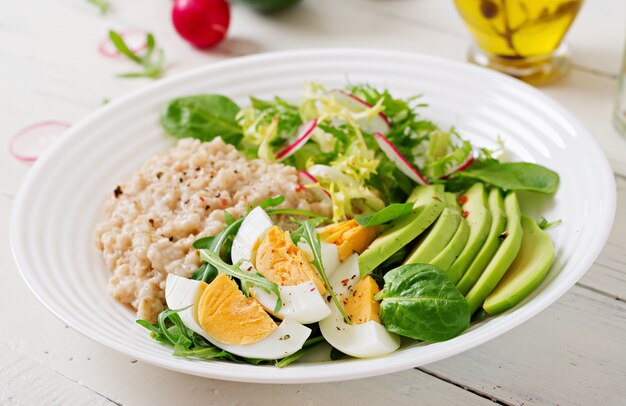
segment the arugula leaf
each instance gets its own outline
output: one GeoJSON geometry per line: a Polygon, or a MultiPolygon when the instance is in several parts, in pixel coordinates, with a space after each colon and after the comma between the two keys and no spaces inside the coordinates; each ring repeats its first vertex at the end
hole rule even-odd
{"type": "Polygon", "coordinates": [[[318,336],[309,339],[305,341],[302,348],[293,354],[286,357],[282,359],[277,361],[275,364],[277,367],[282,368],[287,366],[303,357],[307,353],[317,346],[320,343],[325,341],[322,336],[318,336]]]}
{"type": "Polygon", "coordinates": [[[327,275],[324,269],[321,254],[321,245],[319,236],[315,232],[315,227],[318,221],[315,219],[311,219],[304,221],[300,224],[299,233],[300,237],[304,239],[308,244],[313,254],[313,259],[312,264],[314,265],[328,290],[333,301],[344,318],[347,324],[352,324],[350,319],[345,312],[344,308],[342,307],[333,291],[327,275]]]}
{"type": "Polygon", "coordinates": [[[354,218],[360,226],[369,227],[380,225],[408,214],[412,211],[413,207],[412,201],[407,203],[394,203],[387,206],[378,212],[358,215],[354,218]]]}
{"type": "Polygon", "coordinates": [[[471,168],[455,174],[453,178],[468,178],[481,181],[488,184],[507,190],[515,191],[520,190],[525,190],[549,194],[555,193],[559,184],[559,175],[555,172],[543,166],[537,164],[525,162],[511,162],[509,163],[491,163],[475,169],[471,168]]]}
{"type": "Polygon", "coordinates": [[[217,237],[211,236],[207,236],[209,237],[203,237],[196,240],[192,243],[193,248],[198,249],[208,249],[211,245],[212,241],[217,237]]]}
{"type": "Polygon", "coordinates": [[[199,250],[201,259],[205,261],[216,268],[220,273],[224,273],[232,277],[239,279],[242,283],[242,289],[245,294],[249,296],[248,284],[251,284],[264,290],[268,293],[272,293],[276,296],[277,300],[274,312],[275,313],[279,312],[282,306],[282,302],[278,285],[265,277],[261,274],[253,270],[247,272],[240,269],[241,264],[245,261],[241,260],[237,264],[231,265],[226,263],[220,258],[218,254],[207,249],[199,250]]]}
{"type": "Polygon", "coordinates": [[[225,210],[223,213],[224,215],[225,224],[228,226],[234,223],[236,220],[229,212],[225,210]]]}
{"type": "Polygon", "coordinates": [[[209,141],[220,135],[226,143],[237,145],[242,137],[242,129],[235,118],[240,110],[239,106],[228,97],[216,94],[203,94],[178,98],[170,101],[161,114],[161,124],[167,133],[177,138],[193,137],[203,141],[209,141]]]}
{"type": "Polygon", "coordinates": [[[282,196],[276,196],[267,198],[259,203],[257,206],[266,209],[266,208],[279,206],[281,204],[285,201],[285,197],[281,195],[282,196]]]}
{"type": "Polygon", "coordinates": [[[97,7],[102,15],[106,14],[109,10],[110,6],[110,4],[109,0],[87,0],[88,2],[97,7]]]}
{"type": "Polygon", "coordinates": [[[428,264],[408,264],[396,268],[390,271],[384,276],[385,284],[383,290],[376,294],[375,299],[382,300],[381,304],[380,317],[382,323],[387,330],[410,338],[429,341],[443,341],[457,336],[468,327],[470,320],[470,313],[469,306],[464,297],[442,269],[428,264]]]}
{"type": "Polygon", "coordinates": [[[160,78],[163,72],[164,58],[164,51],[159,49],[155,58],[153,58],[156,43],[153,35],[149,32],[146,36],[146,49],[142,55],[137,55],[129,48],[120,34],[110,29],[109,33],[109,37],[112,43],[120,53],[136,64],[140,65],[144,71],[121,74],[117,76],[126,78],[145,77],[155,79],[160,78]]]}
{"type": "Polygon", "coordinates": [[[543,230],[546,230],[555,226],[561,224],[562,220],[561,219],[551,222],[549,222],[546,218],[542,217],[540,221],[537,222],[538,227],[543,230]]]}

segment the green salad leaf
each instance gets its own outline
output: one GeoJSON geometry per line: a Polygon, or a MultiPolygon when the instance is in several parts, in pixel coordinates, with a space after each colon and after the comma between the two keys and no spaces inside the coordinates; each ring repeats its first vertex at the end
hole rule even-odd
{"type": "Polygon", "coordinates": [[[214,94],[204,94],[178,98],[170,101],[166,106],[161,115],[161,123],[166,132],[177,138],[193,137],[205,141],[209,141],[220,135],[226,143],[237,145],[243,136],[243,130],[235,118],[241,109],[236,103],[226,96],[214,94]]]}
{"type": "Polygon", "coordinates": [[[476,168],[471,167],[465,171],[459,172],[454,176],[455,178],[468,179],[479,181],[498,187],[504,190],[512,190],[510,191],[524,190],[550,194],[555,193],[559,185],[559,175],[555,172],[541,165],[525,162],[520,162],[498,163],[493,162],[476,168]]]}
{"type": "Polygon", "coordinates": [[[370,227],[383,224],[408,214],[413,210],[413,202],[409,202],[407,203],[393,203],[387,206],[378,212],[358,215],[354,217],[358,224],[365,227],[370,227]]]}
{"type": "Polygon", "coordinates": [[[428,264],[408,264],[395,268],[384,275],[385,286],[376,296],[375,300],[382,300],[380,314],[381,321],[387,330],[405,336],[415,339],[429,341],[442,341],[455,337],[468,327],[470,319],[469,307],[463,296],[442,269],[428,264]]]}
{"type": "Polygon", "coordinates": [[[109,36],[112,43],[120,53],[133,62],[143,68],[143,71],[120,74],[119,77],[128,78],[144,77],[154,79],[158,78],[163,74],[164,56],[164,51],[160,48],[156,54],[154,54],[156,43],[153,34],[150,33],[146,34],[146,50],[140,55],[136,54],[129,48],[120,34],[110,29],[109,36]]]}

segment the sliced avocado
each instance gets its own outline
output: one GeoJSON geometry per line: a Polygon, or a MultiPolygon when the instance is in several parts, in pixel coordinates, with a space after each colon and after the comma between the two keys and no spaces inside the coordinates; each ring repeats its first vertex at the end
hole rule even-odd
{"type": "Polygon", "coordinates": [[[507,218],[506,230],[500,236],[503,240],[495,254],[477,281],[465,297],[470,307],[470,313],[474,313],[483,303],[485,299],[493,290],[499,282],[504,274],[513,262],[519,251],[521,244],[523,232],[520,219],[521,215],[517,198],[515,192],[509,192],[505,198],[504,205],[507,218]]]}
{"type": "Polygon", "coordinates": [[[453,237],[460,224],[463,219],[459,210],[454,195],[450,193],[446,193],[445,198],[447,206],[434,224],[430,228],[416,245],[409,254],[403,263],[405,264],[420,263],[429,263],[444,250],[453,237]]]}
{"type": "Polygon", "coordinates": [[[467,294],[482,273],[497,250],[501,242],[500,235],[504,232],[506,224],[506,217],[504,211],[504,200],[501,191],[495,187],[489,194],[489,210],[492,221],[488,235],[483,245],[457,284],[457,287],[462,294],[467,294]]]}
{"type": "MultiPolygon", "coordinates": [[[[467,221],[461,220],[455,234],[447,245],[430,263],[442,269],[447,271],[463,250],[468,240],[470,231],[467,221]]],[[[447,276],[450,276],[449,272],[447,276]]]]}
{"type": "Polygon", "coordinates": [[[462,208],[465,219],[469,226],[469,236],[463,250],[447,271],[453,283],[457,283],[466,271],[487,239],[490,229],[492,221],[492,216],[487,206],[487,197],[485,189],[482,183],[476,183],[465,193],[460,198],[463,203],[462,208]]]}
{"type": "Polygon", "coordinates": [[[545,278],[552,263],[554,255],[554,247],[550,238],[536,223],[533,219],[523,215],[521,219],[523,234],[521,246],[516,258],[491,294],[485,300],[483,307],[486,312],[491,315],[497,314],[514,307],[536,288],[545,278]]]}
{"type": "Polygon", "coordinates": [[[389,227],[373,241],[371,245],[358,258],[361,275],[366,275],[370,273],[379,265],[392,255],[417,237],[433,223],[441,213],[446,205],[443,185],[429,185],[415,188],[407,200],[414,203],[412,212],[391,222],[389,227]]]}

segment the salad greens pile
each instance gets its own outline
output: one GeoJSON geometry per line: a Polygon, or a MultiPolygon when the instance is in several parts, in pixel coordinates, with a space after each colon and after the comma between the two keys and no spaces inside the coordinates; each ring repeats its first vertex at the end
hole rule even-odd
{"type": "MultiPolygon", "coordinates": [[[[468,298],[447,270],[461,253],[471,261],[488,238],[493,249],[487,261],[496,258],[469,293],[481,304],[509,267],[523,269],[523,261],[514,265],[521,241],[520,215],[515,190],[552,194],[558,189],[559,175],[548,168],[528,162],[500,162],[492,151],[474,146],[454,129],[443,129],[419,114],[424,105],[419,97],[399,98],[369,85],[350,85],[343,89],[329,90],[319,83],[308,83],[302,101],[296,104],[278,97],[268,100],[251,97],[249,106],[243,108],[225,95],[205,94],[178,98],[169,102],[162,112],[161,123],[166,132],[177,138],[191,137],[206,141],[219,137],[236,147],[245,157],[294,166],[307,180],[306,188],[321,191],[332,206],[332,219],[313,212],[281,207],[285,197],[271,197],[255,205],[270,215],[287,215],[295,227],[290,236],[295,245],[300,241],[310,248],[313,266],[328,289],[327,303],[338,309],[346,325],[353,323],[340,302],[346,299],[335,294],[324,267],[320,239],[316,226],[350,221],[358,227],[373,227],[381,232],[358,260],[368,256],[376,262],[365,272],[360,268],[362,278],[371,276],[382,289],[372,299],[380,304],[380,320],[386,331],[419,340],[442,341],[457,336],[473,322],[488,316],[482,308],[472,314],[468,298]],[[431,254],[431,261],[408,261],[440,218],[450,245],[431,254]],[[467,207],[480,218],[471,226],[466,225],[467,207]],[[397,238],[400,234],[409,244],[398,248],[397,238]],[[506,252],[494,253],[506,238],[506,252]],[[383,248],[386,239],[395,245],[392,250],[383,248]],[[502,191],[506,193],[507,208],[504,216],[502,191]],[[479,220],[486,225],[480,232],[479,220]]],[[[313,332],[300,350],[280,360],[249,359],[234,355],[215,346],[185,326],[176,310],[167,309],[161,313],[156,324],[140,319],[138,323],[150,330],[154,339],[174,348],[174,355],[207,359],[219,359],[256,364],[272,362],[281,368],[297,360],[325,340],[324,326],[311,325],[313,332]]],[[[225,226],[218,235],[197,239],[193,245],[204,262],[190,278],[209,283],[223,272],[238,281],[242,292],[249,297],[252,285],[276,297],[275,315],[281,308],[279,286],[253,269],[241,271],[243,260],[232,264],[230,260],[233,241],[246,217],[236,218],[224,210],[225,226]]],[[[531,291],[548,272],[546,268],[535,271],[536,277],[523,281],[525,292],[531,291]]],[[[544,267],[551,265],[550,249],[545,249],[544,267]]],[[[555,225],[543,219],[537,228],[544,229],[555,225]]],[[[337,359],[345,355],[335,348],[330,358],[337,359]]],[[[524,241],[530,251],[537,241],[524,241]]],[[[499,303],[493,308],[505,308],[508,304],[499,303]]]]}
{"type": "Polygon", "coordinates": [[[363,122],[382,114],[389,123],[389,131],[384,135],[401,155],[431,183],[444,183],[447,190],[456,191],[464,190],[478,181],[507,190],[529,190],[544,193],[554,193],[560,180],[556,173],[540,165],[522,162],[502,163],[493,157],[493,151],[475,147],[452,129],[444,130],[429,120],[422,118],[419,112],[424,106],[419,97],[395,98],[386,90],[378,90],[370,85],[350,85],[344,90],[328,90],[321,84],[309,83],[306,87],[303,99],[298,105],[277,97],[269,101],[251,97],[249,106],[242,109],[228,97],[215,94],[195,95],[172,100],[163,111],[160,121],[167,132],[176,138],[191,137],[207,141],[219,136],[236,147],[248,158],[260,158],[268,162],[276,162],[278,153],[294,142],[299,129],[315,118],[316,123],[309,140],[298,146],[294,153],[282,159],[284,164],[293,166],[299,170],[324,169],[315,174],[317,184],[311,187],[323,187],[332,197],[334,221],[353,217],[358,214],[377,211],[392,203],[404,203],[416,184],[381,150],[372,134],[364,130],[363,122]],[[342,99],[347,93],[367,103],[356,109],[342,99]]]}

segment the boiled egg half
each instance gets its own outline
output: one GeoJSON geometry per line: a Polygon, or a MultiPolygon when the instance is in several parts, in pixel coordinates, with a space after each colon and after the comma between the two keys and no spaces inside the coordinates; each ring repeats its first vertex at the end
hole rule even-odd
{"type": "Polygon", "coordinates": [[[273,320],[254,299],[245,297],[236,284],[228,275],[220,274],[210,284],[169,274],[166,281],[166,301],[169,308],[177,311],[184,324],[193,331],[202,336],[215,346],[241,357],[263,359],[279,359],[290,355],[301,349],[311,332],[309,328],[290,318],[285,318],[278,326],[273,320]]]}
{"type": "Polygon", "coordinates": [[[394,351],[400,347],[400,337],[394,333],[388,332],[380,322],[379,315],[379,305],[374,299],[374,295],[378,292],[379,288],[371,276],[360,277],[357,254],[353,254],[346,259],[329,279],[331,286],[341,305],[351,320],[352,324],[347,324],[335,303],[331,301],[328,305],[331,311],[330,315],[319,322],[320,329],[323,336],[331,345],[340,351],[353,357],[364,358],[380,356],[394,351]]]}
{"type": "MultiPolygon", "coordinates": [[[[255,269],[261,274],[278,285],[282,306],[278,312],[273,312],[276,306],[277,298],[274,293],[269,293],[264,290],[252,287],[250,289],[257,301],[269,312],[281,319],[289,318],[304,324],[314,323],[328,316],[330,311],[324,300],[326,288],[320,279],[315,268],[310,262],[304,251],[293,243],[289,234],[273,224],[270,218],[262,208],[257,207],[247,215],[234,239],[231,251],[231,259],[234,264],[243,259],[242,269],[255,269]]],[[[327,254],[321,258],[327,272],[334,270],[339,263],[337,248],[331,243],[321,249],[327,254]]]]}

